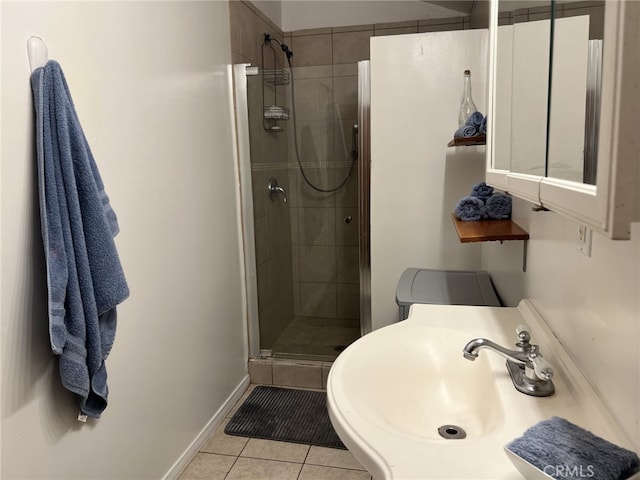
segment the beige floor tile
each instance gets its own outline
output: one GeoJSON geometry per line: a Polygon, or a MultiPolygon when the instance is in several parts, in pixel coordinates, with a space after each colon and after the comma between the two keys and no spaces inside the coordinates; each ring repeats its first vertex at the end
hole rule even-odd
{"type": "Polygon", "coordinates": [[[181,480],[224,480],[226,475],[230,470],[236,460],[237,457],[204,453],[198,453],[178,479],[181,480]]]}
{"type": "Polygon", "coordinates": [[[231,470],[225,480],[296,480],[303,465],[295,463],[239,457],[231,470]]]}
{"type": "Polygon", "coordinates": [[[345,450],[315,446],[311,446],[310,450],[305,463],[320,466],[324,466],[342,468],[357,470],[366,470],[353,456],[349,451],[345,450]]]}
{"type": "Polygon", "coordinates": [[[371,480],[371,476],[368,472],[359,470],[353,470],[305,464],[297,480],[371,480]]]}
{"type": "Polygon", "coordinates": [[[241,454],[242,457],[247,457],[300,463],[304,462],[310,447],[307,445],[285,442],[251,438],[246,445],[241,454]]]}
{"type": "Polygon", "coordinates": [[[199,450],[202,452],[238,456],[249,440],[247,437],[243,437],[225,434],[224,430],[230,419],[225,419],[215,430],[204,446],[199,450]]]}

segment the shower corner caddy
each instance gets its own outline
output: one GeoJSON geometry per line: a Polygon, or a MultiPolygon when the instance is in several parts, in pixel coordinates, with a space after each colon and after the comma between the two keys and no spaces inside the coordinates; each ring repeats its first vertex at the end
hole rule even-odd
{"type": "MultiPolygon", "coordinates": [[[[278,100],[276,92],[274,88],[273,101],[270,105],[266,105],[266,98],[263,107],[263,111],[264,119],[269,120],[288,120],[290,110],[286,107],[277,104],[278,100]]],[[[282,69],[263,70],[263,82],[270,85],[279,86],[288,85],[290,80],[289,71],[282,69]]]]}
{"type": "Polygon", "coordinates": [[[263,125],[265,130],[274,132],[283,131],[283,128],[277,122],[290,119],[290,109],[282,105],[278,104],[278,92],[276,87],[290,84],[290,75],[289,71],[283,68],[278,68],[268,69],[264,68],[265,64],[264,57],[264,48],[270,48],[273,53],[273,64],[275,65],[276,61],[275,56],[276,53],[270,43],[265,43],[262,48],[263,86],[262,92],[263,96],[263,125]],[[273,94],[266,95],[267,86],[272,86],[273,94]]]}

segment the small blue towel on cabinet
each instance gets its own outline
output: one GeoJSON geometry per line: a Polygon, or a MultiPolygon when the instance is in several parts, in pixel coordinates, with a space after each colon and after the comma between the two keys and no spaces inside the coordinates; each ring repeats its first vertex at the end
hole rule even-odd
{"type": "Polygon", "coordinates": [[[59,368],[63,386],[79,397],[80,411],[87,416],[98,418],[107,406],[108,388],[105,361],[114,342],[116,326],[116,307],[130,295],[113,238],[119,231],[117,218],[111,206],[91,151],[80,124],[62,69],[57,62],[50,60],[46,65],[35,70],[31,76],[36,115],[36,133],[41,225],[47,270],[49,329],[52,352],[60,356],[59,368]]]}
{"type": "Polygon", "coordinates": [[[553,417],[531,427],[520,437],[509,443],[506,448],[556,480],[565,480],[569,478],[591,478],[599,480],[625,480],[640,468],[640,460],[636,453],[613,444],[574,424],[560,417],[553,417]],[[572,473],[568,477],[566,472],[575,472],[576,476],[572,473]]]}

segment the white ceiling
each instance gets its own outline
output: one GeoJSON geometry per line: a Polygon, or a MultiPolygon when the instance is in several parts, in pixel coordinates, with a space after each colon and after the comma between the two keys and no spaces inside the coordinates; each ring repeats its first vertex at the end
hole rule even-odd
{"type": "MultiPolygon", "coordinates": [[[[251,0],[257,7],[284,31],[318,28],[406,21],[407,20],[445,18],[470,14],[474,3],[485,0],[296,0],[251,0]]],[[[503,11],[549,5],[551,0],[499,0],[499,10],[503,11]]],[[[558,3],[569,3],[578,0],[557,0],[558,3]]]]}
{"type": "Polygon", "coordinates": [[[464,15],[464,11],[468,12],[473,2],[465,0],[435,1],[397,0],[253,0],[254,4],[284,31],[289,31],[305,29],[406,21],[427,18],[444,18],[464,15]]]}

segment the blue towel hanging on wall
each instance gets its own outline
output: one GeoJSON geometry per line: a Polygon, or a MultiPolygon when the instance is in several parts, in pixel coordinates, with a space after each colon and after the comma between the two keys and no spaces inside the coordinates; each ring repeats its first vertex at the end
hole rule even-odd
{"type": "Polygon", "coordinates": [[[119,259],[113,238],[119,231],[116,215],[112,209],[94,159],[78,119],[65,77],[59,64],[51,59],[45,66],[35,69],[31,77],[36,114],[36,135],[41,224],[47,271],[49,328],[52,351],[60,356],[59,365],[62,385],[79,397],[80,411],[87,416],[98,418],[107,406],[108,389],[105,362],[113,344],[116,327],[116,306],[129,297],[129,290],[119,259]]]}

